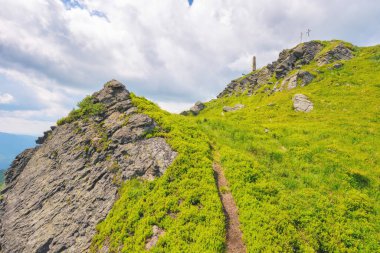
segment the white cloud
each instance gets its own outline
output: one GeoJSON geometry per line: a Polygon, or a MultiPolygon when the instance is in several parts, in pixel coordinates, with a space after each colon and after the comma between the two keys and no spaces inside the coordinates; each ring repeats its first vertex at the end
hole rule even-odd
{"type": "Polygon", "coordinates": [[[49,126],[53,125],[55,125],[51,122],[32,120],[28,120],[20,118],[10,117],[1,117],[0,115],[0,132],[16,134],[28,135],[35,136],[42,136],[43,132],[49,129],[49,126]]]}
{"type": "Polygon", "coordinates": [[[160,101],[156,103],[161,107],[159,108],[161,108],[165,110],[171,111],[173,113],[178,113],[182,112],[186,110],[189,110],[193,105],[193,103],[172,102],[164,102],[160,101]]]}
{"type": "Polygon", "coordinates": [[[28,111],[29,119],[55,121],[74,106],[76,100],[99,89],[103,83],[114,78],[121,81],[137,94],[151,98],[165,108],[174,112],[184,109],[198,100],[204,101],[216,96],[229,81],[250,70],[252,55],[256,55],[258,66],[263,66],[274,60],[282,49],[291,47],[299,42],[299,32],[312,28],[312,39],[344,39],[360,45],[380,43],[379,29],[380,3],[370,0],[357,1],[321,0],[274,0],[262,1],[240,0],[195,0],[191,8],[185,0],[117,0],[110,2],[99,0],[86,0],[78,1],[87,8],[66,8],[60,0],[21,0],[5,1],[0,0],[0,92],[12,94],[18,103],[23,92],[28,92],[28,97],[37,109],[23,108],[18,111],[28,111]],[[15,82],[5,90],[1,77],[15,82]],[[90,14],[96,12],[104,13],[105,17],[90,14]]]}
{"type": "Polygon", "coordinates": [[[0,104],[8,104],[14,101],[14,97],[11,94],[7,93],[0,93],[0,104]]]}

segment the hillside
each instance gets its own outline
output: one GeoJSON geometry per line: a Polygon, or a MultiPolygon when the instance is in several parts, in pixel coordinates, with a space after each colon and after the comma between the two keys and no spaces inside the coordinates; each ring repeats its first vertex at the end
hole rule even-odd
{"type": "MultiPolygon", "coordinates": [[[[331,63],[320,65],[316,59],[298,69],[290,70],[286,76],[277,78],[271,75],[273,84],[264,84],[260,87],[247,85],[247,89],[234,90],[230,96],[223,94],[221,98],[207,103],[205,108],[196,119],[199,125],[209,137],[220,155],[220,160],[230,185],[230,189],[237,203],[245,242],[249,252],[267,251],[272,252],[376,252],[380,250],[379,192],[380,108],[380,46],[361,48],[346,44],[352,51],[352,60],[331,61],[331,63]],[[302,88],[298,79],[296,87],[277,92],[276,88],[296,71],[309,71],[315,78],[302,88]],[[313,110],[307,113],[294,111],[292,99],[297,92],[306,95],[314,104],[313,110]],[[232,112],[223,112],[223,106],[233,106],[241,103],[245,108],[232,112]],[[252,91],[252,96],[243,95],[252,91]]],[[[323,42],[324,49],[318,55],[328,52],[341,45],[341,41],[323,42]]]]}
{"type": "Polygon", "coordinates": [[[87,97],[66,117],[62,119],[39,140],[40,146],[22,152],[13,163],[5,178],[6,185],[0,203],[0,252],[273,252],[380,252],[380,172],[379,168],[380,132],[380,46],[360,48],[341,41],[311,41],[281,52],[278,60],[258,70],[232,81],[217,98],[204,104],[199,103],[183,115],[170,114],[151,102],[130,92],[120,83],[114,80],[105,84],[103,89],[87,97]]]}

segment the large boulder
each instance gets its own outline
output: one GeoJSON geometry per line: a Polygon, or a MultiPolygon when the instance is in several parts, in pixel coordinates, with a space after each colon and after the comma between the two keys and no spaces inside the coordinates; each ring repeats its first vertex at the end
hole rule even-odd
{"type": "Polygon", "coordinates": [[[308,97],[302,94],[295,94],[293,98],[293,107],[295,111],[302,112],[310,112],[312,109],[313,111],[313,104],[308,98],[308,97]]]}

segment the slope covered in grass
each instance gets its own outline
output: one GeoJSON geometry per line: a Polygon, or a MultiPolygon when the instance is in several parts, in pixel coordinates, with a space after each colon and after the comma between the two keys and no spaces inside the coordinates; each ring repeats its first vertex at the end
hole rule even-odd
{"type": "MultiPolygon", "coordinates": [[[[192,117],[209,137],[221,156],[221,161],[233,195],[238,206],[245,242],[249,252],[380,252],[380,222],[379,218],[380,204],[380,171],[379,167],[380,131],[380,46],[362,48],[355,48],[355,58],[344,62],[343,67],[336,69],[329,64],[319,68],[314,61],[302,68],[315,74],[316,78],[307,86],[279,92],[269,95],[264,92],[251,96],[234,96],[217,99],[206,104],[206,108],[198,117],[192,117]],[[306,94],[314,104],[314,110],[309,113],[295,112],[292,107],[292,96],[298,93],[306,94]],[[244,104],[245,108],[235,112],[223,113],[221,108],[226,105],[232,106],[238,103],[244,104]]],[[[324,42],[327,49],[338,42],[324,42]]]]}
{"type": "Polygon", "coordinates": [[[225,246],[225,229],[224,218],[213,175],[211,151],[207,136],[199,129],[193,119],[177,115],[172,115],[159,109],[156,105],[143,98],[132,96],[133,103],[139,108],[140,112],[147,114],[157,122],[162,129],[152,135],[165,137],[167,141],[178,154],[176,159],[163,176],[153,181],[130,180],[125,183],[119,191],[120,197],[105,220],[97,226],[98,233],[93,240],[91,251],[96,252],[102,249],[106,249],[110,252],[144,252],[147,241],[152,237],[152,226],[156,225],[165,231],[151,252],[222,252],[225,246]]]}

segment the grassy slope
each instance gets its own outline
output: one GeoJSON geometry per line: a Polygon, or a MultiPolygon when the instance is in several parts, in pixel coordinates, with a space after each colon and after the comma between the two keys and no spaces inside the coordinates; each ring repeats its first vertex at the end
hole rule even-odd
{"type": "Polygon", "coordinates": [[[172,115],[159,109],[156,105],[142,98],[133,96],[133,102],[140,110],[155,119],[164,130],[156,135],[165,137],[174,150],[178,152],[177,158],[162,177],[151,182],[136,180],[127,181],[119,191],[120,197],[107,217],[97,228],[98,232],[93,241],[91,251],[95,252],[105,245],[109,247],[109,252],[135,252],[144,252],[146,240],[152,236],[152,226],[157,225],[165,230],[165,234],[160,239],[157,245],[151,252],[223,252],[225,240],[225,229],[224,218],[213,175],[211,151],[207,136],[201,132],[193,120],[179,115],[172,115]]]}
{"type": "Polygon", "coordinates": [[[380,46],[356,49],[356,57],[346,63],[341,69],[329,70],[330,65],[319,68],[314,63],[304,68],[317,73],[317,78],[306,87],[280,92],[270,96],[263,93],[250,97],[245,96],[225,98],[212,101],[207,104],[207,109],[199,116],[193,118],[211,139],[221,155],[221,161],[230,184],[232,193],[237,203],[245,241],[249,252],[289,252],[293,251],[310,252],[380,252],[380,226],[379,216],[380,206],[379,133],[380,109],[380,46]],[[314,103],[314,110],[310,113],[297,113],[292,110],[292,96],[297,93],[306,94],[314,103]],[[222,106],[241,103],[247,106],[240,111],[222,114],[222,106]]]}

